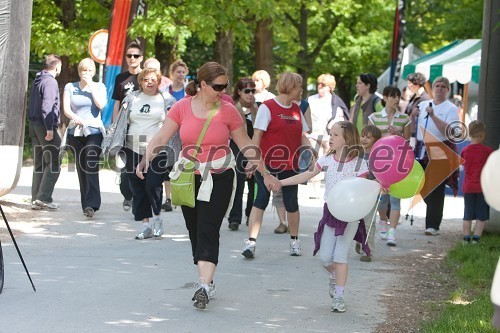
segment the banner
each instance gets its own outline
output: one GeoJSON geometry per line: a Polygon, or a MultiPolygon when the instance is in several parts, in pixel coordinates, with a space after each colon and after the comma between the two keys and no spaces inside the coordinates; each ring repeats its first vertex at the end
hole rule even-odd
{"type": "Polygon", "coordinates": [[[393,41],[391,53],[390,72],[390,78],[389,85],[397,85],[399,79],[405,44],[404,43],[404,39],[406,27],[405,14],[405,0],[397,0],[397,5],[394,24],[393,35],[393,41]]]}
{"type": "MultiPolygon", "coordinates": [[[[113,0],[111,19],[109,29],[109,34],[106,61],[106,66],[104,82],[106,86],[107,90],[108,103],[102,111],[102,119],[106,127],[110,126],[113,111],[114,101],[112,97],[114,86],[115,77],[124,70],[128,70],[122,66],[126,65],[125,56],[125,47],[131,41],[127,37],[127,30],[137,15],[145,15],[146,9],[145,0],[113,0]]],[[[141,43],[144,53],[145,49],[145,43],[141,43]]]]}

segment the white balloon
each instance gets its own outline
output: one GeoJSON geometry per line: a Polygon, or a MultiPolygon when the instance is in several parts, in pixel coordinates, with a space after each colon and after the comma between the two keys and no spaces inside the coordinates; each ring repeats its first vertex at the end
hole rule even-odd
{"type": "Polygon", "coordinates": [[[500,196],[498,192],[500,188],[500,150],[496,150],[489,156],[487,161],[481,172],[481,185],[482,189],[485,199],[489,206],[497,211],[500,211],[500,196]]]}
{"type": "Polygon", "coordinates": [[[328,194],[327,201],[327,205],[330,212],[335,218],[345,222],[353,222],[358,221],[368,215],[377,202],[378,195],[380,191],[380,186],[378,182],[359,177],[351,177],[343,180],[334,185],[328,194]]]}

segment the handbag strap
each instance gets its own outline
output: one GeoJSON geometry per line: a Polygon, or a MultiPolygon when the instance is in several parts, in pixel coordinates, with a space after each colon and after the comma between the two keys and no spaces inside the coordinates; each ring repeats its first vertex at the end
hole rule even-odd
{"type": "Polygon", "coordinates": [[[204,126],[200,134],[196,144],[196,148],[193,154],[193,158],[195,158],[199,150],[204,136],[207,130],[213,116],[218,107],[219,103],[215,104],[209,115],[204,124],[204,126]]]}

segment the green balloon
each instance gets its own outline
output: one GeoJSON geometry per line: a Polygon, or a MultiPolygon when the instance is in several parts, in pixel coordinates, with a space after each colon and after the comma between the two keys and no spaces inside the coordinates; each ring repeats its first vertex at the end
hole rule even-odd
{"type": "Polygon", "coordinates": [[[417,162],[413,164],[412,169],[408,175],[402,180],[389,186],[389,194],[397,198],[403,199],[412,197],[420,192],[424,185],[425,181],[425,173],[420,163],[417,162]]]}

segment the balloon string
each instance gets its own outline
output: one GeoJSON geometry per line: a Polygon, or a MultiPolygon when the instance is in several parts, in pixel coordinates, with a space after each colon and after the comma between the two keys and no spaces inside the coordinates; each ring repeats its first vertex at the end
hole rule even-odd
{"type": "Polygon", "coordinates": [[[371,229],[374,223],[377,213],[376,207],[378,206],[381,195],[381,193],[379,192],[374,208],[372,208],[372,212],[374,210],[370,224],[364,244],[365,245],[367,244],[371,229]]]}

